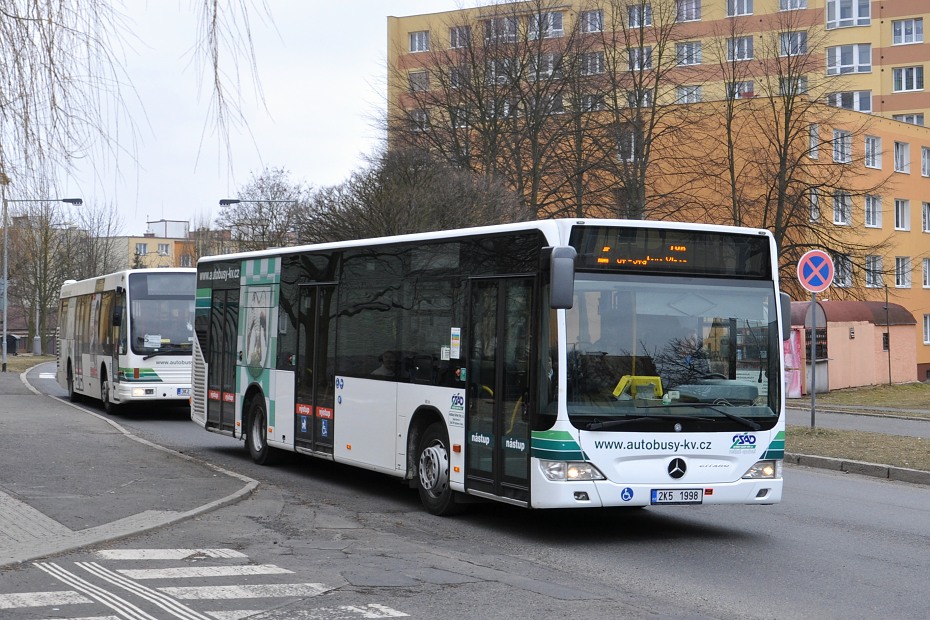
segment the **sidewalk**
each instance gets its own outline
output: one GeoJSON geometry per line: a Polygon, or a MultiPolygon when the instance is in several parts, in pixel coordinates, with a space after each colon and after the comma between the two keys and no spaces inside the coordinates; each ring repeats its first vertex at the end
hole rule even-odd
{"type": "Polygon", "coordinates": [[[17,373],[0,373],[0,434],[4,447],[0,457],[0,567],[62,552],[159,527],[229,504],[251,493],[259,483],[251,479],[192,459],[131,435],[119,425],[99,415],[34,391],[17,373]]]}

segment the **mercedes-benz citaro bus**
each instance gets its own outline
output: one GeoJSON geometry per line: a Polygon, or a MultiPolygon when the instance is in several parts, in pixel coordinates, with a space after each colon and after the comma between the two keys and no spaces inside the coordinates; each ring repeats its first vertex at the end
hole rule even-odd
{"type": "Polygon", "coordinates": [[[160,268],[127,270],[79,281],[68,280],[61,287],[57,382],[67,390],[72,401],[86,397],[99,400],[107,412],[112,412],[123,405],[140,402],[162,401],[172,404],[189,404],[191,384],[191,355],[193,344],[193,314],[196,270],[192,268],[160,268]]]}
{"type": "Polygon", "coordinates": [[[567,219],[550,220],[277,249],[203,258],[198,262],[191,418],[201,428],[243,439],[255,462],[268,463],[281,451],[297,452],[386,474],[415,486],[427,510],[447,515],[480,498],[533,508],[731,504],[771,504],[781,501],[785,431],[782,351],[790,300],[779,292],[776,244],[767,230],[665,222],[567,219]]]}

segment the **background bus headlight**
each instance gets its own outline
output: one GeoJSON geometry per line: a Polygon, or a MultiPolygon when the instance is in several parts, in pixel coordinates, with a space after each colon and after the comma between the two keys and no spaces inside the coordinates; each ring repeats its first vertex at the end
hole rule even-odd
{"type": "Polygon", "coordinates": [[[782,466],[783,464],[781,460],[763,460],[755,463],[742,477],[744,479],[777,479],[782,477],[782,466]]]}
{"type": "Polygon", "coordinates": [[[585,462],[573,462],[540,460],[542,471],[546,478],[552,481],[571,481],[604,480],[606,478],[596,467],[589,463],[585,462]]]}

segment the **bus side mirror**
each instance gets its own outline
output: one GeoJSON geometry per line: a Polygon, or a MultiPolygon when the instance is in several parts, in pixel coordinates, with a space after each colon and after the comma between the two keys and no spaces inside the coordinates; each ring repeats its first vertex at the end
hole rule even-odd
{"type": "Polygon", "coordinates": [[[789,340],[791,333],[791,299],[789,295],[785,293],[780,293],[780,297],[782,321],[782,337],[783,341],[789,340]]]}
{"type": "Polygon", "coordinates": [[[573,247],[567,246],[551,247],[549,271],[550,271],[550,308],[555,309],[570,309],[573,305],[575,262],[577,253],[573,247]]]}
{"type": "Polygon", "coordinates": [[[112,320],[111,326],[115,327],[119,327],[122,323],[123,307],[118,305],[113,309],[112,320]]]}

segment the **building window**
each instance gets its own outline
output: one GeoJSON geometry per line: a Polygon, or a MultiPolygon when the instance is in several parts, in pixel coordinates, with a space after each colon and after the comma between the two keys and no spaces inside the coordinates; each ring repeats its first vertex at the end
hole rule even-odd
{"type": "Polygon", "coordinates": [[[808,89],[808,80],[807,76],[796,76],[794,77],[783,77],[779,78],[779,95],[785,97],[792,97],[801,94],[806,93],[808,89]]]}
{"type": "Polygon", "coordinates": [[[834,75],[850,73],[866,73],[871,72],[871,45],[867,43],[826,47],[827,65],[827,75],[834,75]]]}
{"type": "Polygon", "coordinates": [[[739,37],[727,39],[727,61],[751,60],[753,57],[753,36],[739,37]]]}
{"type": "Polygon", "coordinates": [[[650,4],[640,3],[642,4],[632,5],[627,6],[628,22],[629,27],[636,28],[648,26],[652,26],[652,9],[650,4]]]}
{"type": "Polygon", "coordinates": [[[880,137],[870,136],[865,136],[865,155],[864,162],[866,167],[870,168],[881,169],[882,164],[881,159],[882,149],[880,137]]]}
{"type": "Polygon", "coordinates": [[[910,230],[910,220],[909,199],[895,199],[895,230],[907,231],[910,230]]]}
{"type": "Polygon", "coordinates": [[[889,351],[890,347],[890,335],[887,331],[882,334],[882,343],[883,351],[889,351]]]}
{"type": "Polygon", "coordinates": [[[921,230],[925,233],[930,233],[930,203],[927,202],[923,202],[921,211],[922,213],[922,226],[921,230]]]}
{"type": "Polygon", "coordinates": [[[727,0],[727,16],[750,15],[753,13],[753,0],[727,0]]]}
{"type": "Polygon", "coordinates": [[[923,315],[924,337],[924,344],[930,344],[930,314],[923,315]]]}
{"type": "Polygon", "coordinates": [[[449,71],[449,84],[451,88],[456,89],[464,87],[468,82],[469,73],[467,68],[463,67],[452,67],[449,71]]]}
{"type": "Polygon", "coordinates": [[[148,252],[146,243],[136,243],[135,250],[136,255],[146,255],[148,252]]]}
{"type": "Polygon", "coordinates": [[[700,41],[691,41],[676,44],[676,52],[677,64],[681,66],[694,65],[699,65],[702,61],[702,45],[700,41]]]}
{"type": "Polygon", "coordinates": [[[560,12],[546,12],[531,16],[528,34],[530,39],[545,38],[562,37],[564,33],[563,24],[563,14],[560,12]]]}
{"type": "Polygon", "coordinates": [[[833,195],[833,223],[836,225],[849,225],[851,221],[851,195],[847,192],[836,190],[833,195]]]}
{"type": "Polygon", "coordinates": [[[807,0],[779,0],[779,10],[789,10],[806,9],[808,5],[807,4],[807,0]]]}
{"type": "Polygon", "coordinates": [[[923,266],[922,273],[923,271],[922,282],[924,288],[930,288],[930,258],[923,258],[922,262],[923,266]]]}
{"type": "Polygon", "coordinates": [[[604,16],[603,10],[590,10],[588,11],[584,11],[581,15],[581,31],[587,33],[603,32],[604,16]]]}
{"type": "Polygon", "coordinates": [[[895,286],[898,288],[911,288],[911,257],[895,257],[895,286]]]}
{"type": "Polygon", "coordinates": [[[870,0],[827,0],[827,10],[826,25],[827,29],[870,25],[870,0]]]}
{"type": "Polygon", "coordinates": [[[835,270],[834,271],[834,283],[837,287],[844,288],[849,288],[852,284],[852,262],[850,256],[842,254],[838,254],[833,256],[835,270]]]}
{"type": "Polygon", "coordinates": [[[810,219],[813,222],[819,221],[821,215],[819,202],[820,194],[819,188],[814,187],[809,189],[810,219]]]}
{"type": "Polygon", "coordinates": [[[159,255],[165,256],[169,255],[170,245],[167,243],[159,243],[157,251],[159,255]]]}
{"type": "Polygon", "coordinates": [[[419,132],[425,131],[429,129],[429,120],[427,111],[423,109],[414,109],[409,112],[409,116],[412,130],[419,132]]]}
{"type": "Polygon", "coordinates": [[[429,32],[427,31],[409,32],[410,52],[412,53],[429,51],[429,32]]]}
{"type": "Polygon", "coordinates": [[[193,266],[193,260],[192,256],[188,254],[185,254],[180,257],[180,262],[179,266],[181,267],[188,268],[193,266]]]}
{"type": "Polygon", "coordinates": [[[881,228],[882,224],[882,210],[881,199],[879,196],[871,195],[865,195],[865,226],[871,228],[881,228]]]}
{"type": "Polygon", "coordinates": [[[490,19],[485,22],[485,37],[488,42],[497,43],[502,43],[513,42],[516,40],[517,28],[517,17],[509,16],[507,17],[499,17],[490,19]]]}
{"type": "Polygon", "coordinates": [[[604,73],[605,61],[605,56],[603,51],[597,51],[595,52],[583,53],[581,56],[581,65],[580,67],[582,75],[592,75],[604,73]]]}
{"type": "Polygon", "coordinates": [[[618,140],[618,157],[621,161],[630,162],[635,161],[637,150],[637,133],[631,126],[627,126],[620,129],[618,140]]]}
{"type": "Polygon", "coordinates": [[[930,147],[921,147],[921,170],[922,176],[930,177],[930,147]]]}
{"type": "Polygon", "coordinates": [[[870,255],[865,257],[866,286],[872,288],[879,288],[883,286],[882,267],[882,257],[880,256],[870,255]]]}
{"type": "Polygon", "coordinates": [[[652,48],[647,46],[648,47],[634,48],[630,50],[629,63],[629,69],[632,71],[637,70],[652,69],[652,48]]]}
{"type": "Polygon", "coordinates": [[[488,84],[507,84],[511,78],[512,63],[510,58],[498,58],[489,61],[486,74],[486,79],[488,84]]]}
{"type": "Polygon", "coordinates": [[[701,86],[696,85],[677,86],[677,103],[697,103],[701,101],[701,86]]]}
{"type": "Polygon", "coordinates": [[[915,125],[922,126],[924,125],[924,113],[910,113],[908,114],[896,114],[892,115],[893,120],[915,125]]]}
{"type": "Polygon", "coordinates": [[[809,145],[808,156],[812,159],[819,159],[819,147],[820,143],[819,132],[819,125],[815,123],[811,123],[809,126],[809,145]]]}
{"type": "Polygon", "coordinates": [[[561,78],[561,58],[557,54],[551,53],[544,53],[537,56],[532,57],[532,74],[535,79],[546,79],[553,78],[557,79],[561,78]]]}
{"type": "Polygon", "coordinates": [[[827,103],[832,106],[867,113],[871,113],[871,100],[872,98],[870,89],[863,91],[853,91],[833,93],[827,95],[827,103]]]}
{"type": "Polygon", "coordinates": [[[681,22],[688,21],[696,21],[701,19],[701,0],[677,0],[677,21],[681,22]]]}
{"type": "Polygon", "coordinates": [[[852,160],[852,138],[850,132],[841,130],[833,130],[833,161],[839,163],[850,163],[852,160]]]}
{"type": "Polygon", "coordinates": [[[782,56],[795,56],[807,53],[807,33],[803,31],[783,32],[780,37],[780,52],[782,56]]]}
{"type": "Polygon", "coordinates": [[[909,143],[897,142],[894,143],[894,170],[897,172],[906,173],[910,173],[910,158],[909,143]]]}
{"type": "Polygon", "coordinates": [[[416,71],[408,74],[409,86],[411,92],[417,92],[429,90],[429,75],[427,71],[416,71]]]}
{"type": "Polygon", "coordinates": [[[893,92],[903,92],[923,90],[923,66],[914,66],[912,67],[903,67],[893,68],[893,92]]]}
{"type": "Polygon", "coordinates": [[[588,112],[601,111],[606,109],[604,95],[600,94],[587,94],[582,96],[581,104],[583,111],[588,112]]]}
{"type": "Polygon", "coordinates": [[[627,99],[630,108],[649,108],[652,104],[652,94],[651,90],[644,89],[640,88],[641,89],[635,89],[627,92],[627,99]]]}
{"type": "Polygon", "coordinates": [[[731,82],[727,84],[727,97],[732,99],[739,98],[750,98],[754,97],[754,81],[740,81],[738,82],[731,82]]]}
{"type": "Polygon", "coordinates": [[[910,18],[912,19],[892,20],[893,45],[898,45],[919,43],[923,43],[923,22],[922,18],[910,18]]]}
{"type": "Polygon", "coordinates": [[[450,28],[450,48],[464,48],[469,46],[471,42],[471,27],[466,25],[464,26],[455,26],[450,28]]]}

